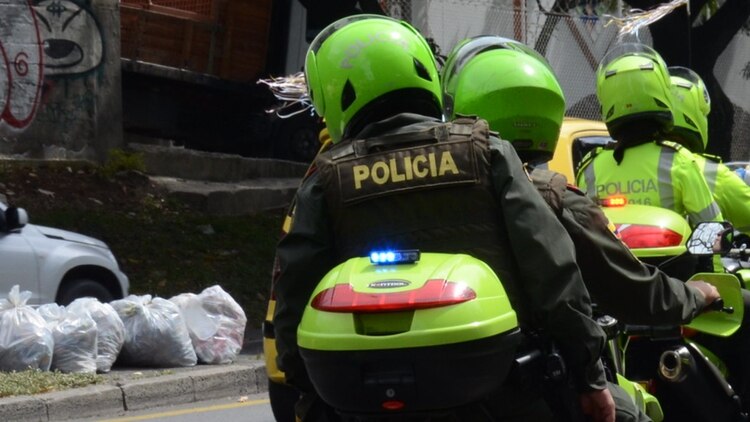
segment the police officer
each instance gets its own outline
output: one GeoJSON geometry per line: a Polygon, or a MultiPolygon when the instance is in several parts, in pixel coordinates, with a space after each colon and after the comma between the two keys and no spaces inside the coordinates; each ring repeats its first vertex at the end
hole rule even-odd
{"type": "MultiPolygon", "coordinates": [[[[565,109],[564,93],[547,61],[535,51],[517,41],[495,36],[480,36],[460,42],[448,56],[443,72],[444,101],[447,117],[459,114],[478,115],[488,120],[491,128],[514,146],[521,159],[533,169],[531,175],[535,185],[574,241],[577,259],[586,286],[601,310],[625,322],[633,324],[676,325],[688,322],[701,311],[705,304],[719,297],[715,287],[702,281],[684,283],[668,276],[657,268],[640,262],[613,233],[608,220],[599,207],[576,188],[568,184],[564,175],[534,166],[542,166],[551,159],[557,143],[565,109]]],[[[624,391],[616,385],[610,385],[617,407],[617,420],[650,420],[637,409],[624,391]]]]}
{"type": "Polygon", "coordinates": [[[674,125],[667,138],[687,148],[694,154],[696,162],[703,173],[714,199],[718,205],[724,218],[732,224],[735,229],[747,234],[750,233],[750,187],[734,172],[721,162],[721,158],[705,154],[708,138],[708,121],[707,116],[710,111],[710,97],[702,79],[693,71],[686,67],[668,67],[674,101],[674,125]]]}
{"type": "MultiPolygon", "coordinates": [[[[682,67],[669,67],[674,103],[674,126],[666,137],[693,151],[698,166],[702,171],[715,200],[719,206],[723,215],[737,229],[747,234],[750,229],[750,187],[736,174],[715,157],[703,155],[708,141],[708,123],[707,116],[710,111],[710,98],[701,78],[690,69],[682,67]]],[[[750,354],[750,314],[747,310],[750,303],[750,292],[744,288],[742,292],[746,310],[740,330],[726,340],[702,336],[700,342],[722,357],[730,369],[730,381],[740,394],[745,411],[750,410],[750,362],[746,359],[750,354]]]]}
{"type": "MultiPolygon", "coordinates": [[[[306,304],[317,282],[338,263],[381,247],[407,247],[446,253],[466,252],[488,263],[503,281],[523,328],[541,329],[559,344],[586,411],[597,421],[614,421],[614,407],[599,359],[606,338],[591,316],[590,302],[574,259],[572,242],[535,189],[511,145],[489,136],[486,121],[471,119],[443,124],[440,84],[434,58],[424,38],[408,24],[383,17],[362,15],[339,20],[322,31],[309,48],[305,69],[309,92],[316,111],[324,117],[334,145],[315,160],[316,171],[305,180],[297,192],[294,222],[276,250],[279,266],[275,287],[277,302],[274,320],[279,365],[291,383],[303,391],[297,414],[309,421],[323,413],[308,378],[296,344],[296,329],[306,304]]],[[[520,394],[518,388],[507,388],[513,400],[493,400],[493,406],[523,414],[541,411],[538,401],[520,394]]]]}
{"type": "Polygon", "coordinates": [[[616,141],[614,149],[596,149],[583,160],[577,176],[578,185],[596,202],[609,196],[623,196],[631,203],[656,206],[669,209],[687,217],[692,226],[702,221],[722,221],[722,215],[692,154],[685,148],[676,143],[661,141],[673,125],[671,85],[667,68],[660,55],[644,44],[624,43],[611,50],[601,62],[597,71],[597,93],[602,109],[602,116],[610,134],[616,141]]]}

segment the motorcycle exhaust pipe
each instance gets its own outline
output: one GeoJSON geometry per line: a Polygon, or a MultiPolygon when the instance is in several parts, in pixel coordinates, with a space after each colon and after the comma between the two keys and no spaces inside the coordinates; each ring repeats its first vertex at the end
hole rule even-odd
{"type": "Polygon", "coordinates": [[[696,346],[690,344],[665,351],[660,356],[658,368],[658,378],[655,385],[656,393],[664,412],[677,420],[694,420],[733,421],[740,420],[745,417],[738,397],[731,386],[724,378],[716,367],[708,361],[696,346]]]}
{"type": "Polygon", "coordinates": [[[686,347],[681,347],[675,350],[664,351],[660,357],[658,369],[660,374],[666,381],[673,382],[680,382],[684,381],[690,371],[694,370],[695,366],[695,363],[689,351],[686,347]]]}

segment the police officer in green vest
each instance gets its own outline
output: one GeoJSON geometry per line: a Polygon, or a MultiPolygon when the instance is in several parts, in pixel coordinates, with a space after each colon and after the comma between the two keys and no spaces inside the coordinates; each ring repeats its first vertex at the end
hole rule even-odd
{"type": "Polygon", "coordinates": [[[669,68],[674,103],[674,125],[667,138],[687,148],[694,154],[696,162],[702,171],[714,199],[718,205],[724,218],[732,224],[734,228],[746,234],[750,233],[750,187],[733,171],[721,162],[721,158],[705,154],[705,149],[708,142],[708,114],[710,110],[710,97],[703,81],[695,72],[687,68],[675,66],[669,68]]]}
{"type": "MultiPolygon", "coordinates": [[[[577,260],[586,286],[602,311],[630,324],[676,325],[688,322],[702,310],[704,306],[719,297],[716,288],[702,281],[686,283],[670,277],[657,268],[640,262],[613,233],[608,220],[598,205],[569,183],[564,175],[543,168],[554,152],[565,110],[565,99],[554,72],[543,57],[520,42],[496,36],[480,36],[460,42],[448,56],[442,78],[446,116],[478,115],[488,120],[491,129],[513,145],[522,160],[532,169],[531,176],[535,185],[567,231],[575,244],[577,260]]],[[[610,385],[617,407],[617,421],[650,420],[637,409],[624,391],[615,385],[610,385]]]]}
{"type": "MultiPolygon", "coordinates": [[[[316,111],[324,117],[334,145],[315,160],[315,170],[298,188],[293,225],[277,246],[278,269],[275,287],[277,302],[274,321],[279,367],[284,371],[288,382],[303,391],[297,414],[304,420],[330,420],[335,418],[316,397],[297,349],[296,329],[313,288],[329,269],[349,258],[367,255],[371,250],[384,247],[416,248],[433,252],[468,253],[488,263],[497,272],[507,290],[522,327],[545,330],[559,345],[585,408],[595,421],[614,421],[614,405],[599,358],[606,337],[591,316],[590,301],[575,260],[573,244],[558,220],[536,191],[511,145],[490,136],[486,121],[471,118],[443,124],[440,82],[433,54],[422,36],[408,24],[381,16],[359,15],[337,21],[322,31],[309,47],[305,69],[309,92],[316,111]]],[[[491,404],[509,416],[515,411],[519,420],[540,420],[536,414],[544,411],[543,403],[519,386],[508,385],[503,400],[496,399],[491,404]]]]}
{"type": "Polygon", "coordinates": [[[597,94],[601,105],[602,117],[611,135],[616,141],[614,149],[595,149],[582,162],[577,175],[577,183],[587,195],[596,201],[612,196],[623,196],[631,203],[667,208],[687,217],[692,226],[702,221],[722,221],[722,214],[712,195],[692,153],[678,144],[663,141],[674,124],[671,85],[666,64],[654,50],[644,44],[624,43],[613,48],[601,62],[597,71],[597,94]]]}
{"type": "MultiPolygon", "coordinates": [[[[707,116],[710,111],[710,98],[701,78],[690,69],[682,67],[669,67],[674,103],[674,127],[666,136],[671,140],[691,150],[723,215],[736,229],[747,233],[750,228],[750,187],[735,173],[723,164],[719,158],[703,154],[708,141],[708,123],[707,116]]],[[[740,394],[745,410],[750,410],[750,362],[747,358],[750,354],[750,312],[745,312],[741,329],[726,340],[703,336],[699,341],[724,359],[730,370],[730,381],[740,394]]],[[[743,289],[743,298],[746,310],[750,304],[750,291],[743,289]]]]}

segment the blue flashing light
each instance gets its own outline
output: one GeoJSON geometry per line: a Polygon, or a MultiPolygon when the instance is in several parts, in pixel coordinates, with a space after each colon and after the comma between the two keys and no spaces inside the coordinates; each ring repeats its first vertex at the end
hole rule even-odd
{"type": "Polygon", "coordinates": [[[405,264],[417,262],[420,258],[420,254],[419,250],[385,250],[381,251],[374,251],[370,253],[370,262],[375,265],[405,264]]]}

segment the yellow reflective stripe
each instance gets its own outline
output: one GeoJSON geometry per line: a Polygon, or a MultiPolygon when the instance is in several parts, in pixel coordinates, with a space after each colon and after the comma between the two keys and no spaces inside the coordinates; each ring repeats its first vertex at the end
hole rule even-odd
{"type": "Polygon", "coordinates": [[[697,213],[689,213],[688,216],[689,219],[693,225],[700,222],[709,221],[715,221],[720,212],[718,205],[713,201],[705,208],[697,213]]]}
{"type": "Polygon", "coordinates": [[[591,198],[596,198],[596,179],[594,167],[594,161],[592,160],[583,170],[584,178],[586,185],[586,195],[591,198]]]}
{"type": "Polygon", "coordinates": [[[676,151],[671,148],[665,147],[661,147],[657,171],[657,176],[660,201],[660,206],[668,209],[675,210],[674,192],[672,178],[672,168],[676,151]]]}
{"type": "Polygon", "coordinates": [[[708,159],[704,159],[704,166],[703,173],[709,188],[712,194],[714,194],[717,180],[718,170],[718,163],[708,159]]]}

